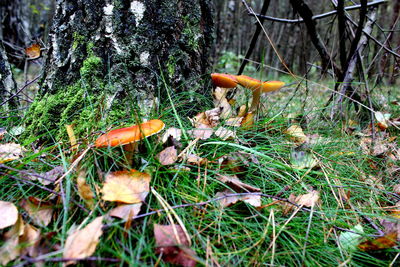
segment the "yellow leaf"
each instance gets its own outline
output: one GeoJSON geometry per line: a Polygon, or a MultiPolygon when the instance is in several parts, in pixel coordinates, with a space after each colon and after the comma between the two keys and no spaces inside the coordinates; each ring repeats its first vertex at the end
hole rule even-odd
{"type": "Polygon", "coordinates": [[[106,180],[103,186],[102,191],[103,194],[102,199],[108,201],[113,201],[132,204],[142,202],[146,197],[149,191],[149,186],[151,178],[149,174],[131,170],[129,171],[119,171],[110,173],[106,176],[106,180]]]}
{"type": "Polygon", "coordinates": [[[10,143],[6,144],[0,144],[0,163],[2,163],[18,159],[21,157],[22,157],[24,150],[21,145],[13,143],[10,143]]]}
{"type": "Polygon", "coordinates": [[[302,129],[299,125],[291,125],[284,133],[290,136],[291,140],[295,141],[296,142],[303,143],[307,141],[307,137],[304,133],[302,129]]]}
{"type": "MultiPolygon", "coordinates": [[[[100,236],[102,235],[102,231],[103,223],[102,225],[103,216],[101,216],[96,218],[84,228],[80,230],[74,232],[68,236],[65,244],[63,256],[65,258],[83,258],[91,256],[95,252],[97,244],[99,243],[100,236]]],[[[69,261],[65,264],[67,265],[75,263],[77,261],[69,261]]]]}

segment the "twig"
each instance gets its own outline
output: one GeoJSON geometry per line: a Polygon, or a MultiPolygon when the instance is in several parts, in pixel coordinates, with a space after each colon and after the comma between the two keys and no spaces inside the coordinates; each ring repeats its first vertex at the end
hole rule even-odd
{"type": "Polygon", "coordinates": [[[22,91],[30,85],[38,80],[41,76],[41,74],[37,76],[33,79],[29,81],[23,86],[19,89],[18,88],[17,92],[1,103],[0,104],[1,107],[3,105],[15,97],[22,91]]]}
{"type": "Polygon", "coordinates": [[[78,261],[98,261],[113,262],[118,263],[116,262],[121,262],[121,260],[116,258],[107,258],[97,257],[77,258],[50,258],[40,257],[33,258],[25,256],[20,257],[25,261],[25,262],[12,266],[15,267],[20,267],[24,266],[28,264],[32,264],[40,262],[59,262],[78,261]]]}
{"type": "MultiPolygon", "coordinates": [[[[305,23],[304,19],[290,19],[278,18],[270,16],[268,16],[260,14],[255,14],[249,13],[250,16],[256,16],[262,19],[275,22],[290,23],[305,23]]],[[[311,17],[312,20],[316,20],[331,16],[337,14],[337,10],[333,10],[322,14],[315,15],[311,17]]],[[[374,1],[367,4],[368,7],[376,6],[387,2],[387,0],[377,0],[379,1],[374,1]]],[[[348,11],[349,10],[353,10],[361,8],[361,5],[357,5],[349,6],[344,8],[344,10],[348,11]]]]}

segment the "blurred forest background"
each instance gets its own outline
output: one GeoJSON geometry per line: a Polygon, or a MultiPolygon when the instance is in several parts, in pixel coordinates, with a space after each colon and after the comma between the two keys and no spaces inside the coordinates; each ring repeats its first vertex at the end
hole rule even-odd
{"type": "MultiPolygon", "coordinates": [[[[266,13],[267,17],[263,22],[264,27],[289,69],[298,75],[304,75],[319,68],[321,60],[307,32],[307,28],[303,22],[299,22],[299,17],[292,7],[290,1],[275,1],[253,0],[245,2],[259,15],[264,5],[268,6],[266,13]]],[[[0,15],[2,22],[0,34],[11,63],[18,67],[23,69],[24,59],[24,49],[33,43],[39,42],[45,45],[55,7],[55,0],[2,0],[0,15]]],[[[258,23],[254,17],[250,15],[248,10],[241,0],[214,0],[215,10],[216,37],[214,55],[214,63],[217,68],[228,71],[238,70],[241,62],[246,54],[258,23]]],[[[400,36],[398,28],[400,1],[370,1],[377,7],[376,22],[374,26],[365,53],[369,63],[367,67],[369,77],[378,82],[383,80],[390,84],[395,84],[399,74],[398,55],[400,44],[400,36]]],[[[340,40],[337,27],[337,14],[333,14],[316,20],[318,32],[332,58],[338,60],[340,40]]],[[[261,62],[275,70],[283,70],[281,62],[274,52],[272,47],[262,32],[249,59],[250,63],[248,67],[258,69],[261,62]]],[[[336,10],[338,2],[343,1],[331,0],[322,1],[314,0],[308,0],[304,2],[310,7],[314,16],[336,10]]],[[[350,38],[354,35],[359,15],[359,8],[347,11],[348,16],[346,34],[350,38]]],[[[359,5],[358,1],[345,1],[345,6],[359,5]]],[[[276,79],[279,72],[273,72],[276,79]]]]}

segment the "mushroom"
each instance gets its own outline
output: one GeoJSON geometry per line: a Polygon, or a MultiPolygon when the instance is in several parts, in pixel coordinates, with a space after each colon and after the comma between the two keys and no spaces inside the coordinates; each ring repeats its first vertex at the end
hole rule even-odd
{"type": "Polygon", "coordinates": [[[213,82],[215,86],[225,88],[232,88],[236,87],[238,82],[237,81],[235,76],[228,74],[216,73],[212,73],[211,76],[213,82]]]}
{"type": "Polygon", "coordinates": [[[109,146],[113,147],[121,145],[122,146],[129,144],[134,143],[152,135],[156,134],[165,128],[165,124],[161,120],[155,119],[156,120],[151,120],[143,123],[139,125],[135,125],[130,127],[117,129],[111,131],[107,133],[100,136],[95,142],[95,147],[100,148],[109,146]]]}
{"type": "Polygon", "coordinates": [[[252,92],[252,103],[250,109],[251,112],[256,110],[259,104],[261,94],[267,92],[275,91],[279,89],[285,85],[285,83],[280,81],[269,81],[263,82],[261,81],[245,75],[238,75],[240,76],[236,76],[237,82],[244,87],[250,89],[252,92]]]}

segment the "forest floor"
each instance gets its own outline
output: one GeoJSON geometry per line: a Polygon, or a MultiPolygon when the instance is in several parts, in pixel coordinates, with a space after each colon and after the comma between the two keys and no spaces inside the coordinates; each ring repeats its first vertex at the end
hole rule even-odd
{"type": "MultiPolygon", "coordinates": [[[[397,241],[400,234],[400,164],[400,150],[398,146],[400,99],[387,88],[376,88],[370,98],[382,109],[374,114],[365,109],[355,113],[353,105],[347,105],[346,118],[339,123],[331,121],[323,110],[332,88],[330,82],[316,83],[309,81],[298,87],[288,87],[262,98],[262,106],[253,122],[244,127],[221,112],[223,96],[213,103],[211,99],[205,99],[204,109],[190,121],[183,102],[194,94],[172,95],[160,109],[160,118],[165,124],[165,130],[138,143],[133,154],[119,147],[97,148],[92,145],[101,132],[86,136],[73,136],[73,126],[66,128],[70,135],[69,140],[60,140],[44,147],[20,142],[18,137],[23,129],[23,123],[9,127],[7,119],[2,120],[0,140],[0,229],[3,239],[0,243],[0,266],[23,266],[41,262],[48,266],[63,262],[86,266],[89,262],[97,266],[163,266],[169,262],[186,266],[202,265],[215,266],[398,266],[400,252],[397,241]]],[[[232,110],[236,110],[247,100],[240,88],[232,110]]],[[[135,123],[134,119],[125,121],[123,126],[129,126],[135,123]]],[[[294,81],[287,77],[281,77],[287,83],[294,81]]],[[[119,128],[111,124],[109,129],[119,128]]]]}

